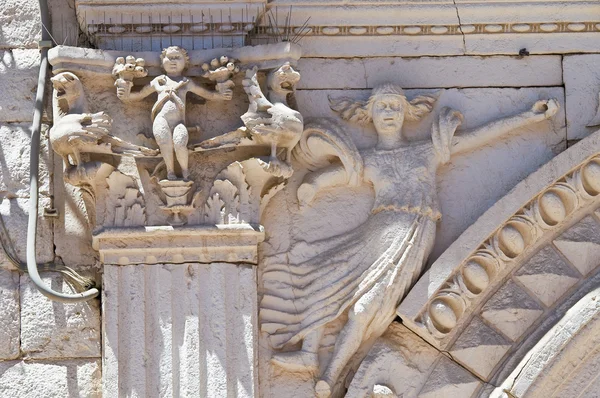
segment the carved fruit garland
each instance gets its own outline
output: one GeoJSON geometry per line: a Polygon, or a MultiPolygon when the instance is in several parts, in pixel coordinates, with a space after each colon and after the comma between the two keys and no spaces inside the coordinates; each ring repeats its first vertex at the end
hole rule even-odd
{"type": "Polygon", "coordinates": [[[510,264],[515,261],[547,231],[555,228],[570,215],[583,206],[589,203],[600,194],[600,156],[596,155],[556,182],[531,201],[496,231],[477,249],[467,259],[432,297],[425,307],[425,311],[418,316],[417,323],[425,325],[428,331],[438,339],[442,339],[452,331],[468,308],[476,304],[477,299],[486,288],[501,278],[504,270],[510,270],[510,264]]]}

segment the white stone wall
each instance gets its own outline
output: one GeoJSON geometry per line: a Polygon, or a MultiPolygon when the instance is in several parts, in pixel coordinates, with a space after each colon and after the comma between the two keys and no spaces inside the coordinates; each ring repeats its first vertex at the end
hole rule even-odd
{"type": "MultiPolygon", "coordinates": [[[[97,299],[88,304],[66,305],[51,302],[39,293],[26,274],[19,272],[0,250],[0,364],[0,397],[97,397],[101,395],[100,311],[97,299]]],[[[38,2],[34,0],[8,0],[3,2],[0,23],[0,212],[16,254],[21,261],[25,260],[28,209],[29,203],[29,166],[31,125],[39,68],[39,53],[36,42],[40,39],[40,27],[38,2]]],[[[54,261],[54,245],[53,219],[43,216],[44,210],[53,208],[52,167],[53,157],[46,140],[49,121],[46,111],[43,123],[42,154],[40,160],[40,190],[37,253],[39,263],[54,261]]],[[[73,14],[73,9],[63,0],[49,2],[56,22],[73,14]]],[[[73,291],[58,273],[42,273],[43,279],[56,290],[73,291]]],[[[60,21],[53,34],[61,34],[60,21]]]]}

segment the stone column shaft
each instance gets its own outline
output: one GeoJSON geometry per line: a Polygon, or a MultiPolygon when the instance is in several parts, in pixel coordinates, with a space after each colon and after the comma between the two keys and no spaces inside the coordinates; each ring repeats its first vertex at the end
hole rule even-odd
{"type": "MultiPolygon", "coordinates": [[[[252,263],[186,263],[177,264],[165,263],[152,264],[104,265],[103,308],[103,394],[108,397],[255,397],[257,389],[257,292],[256,269],[252,263]]],[[[124,239],[123,250],[130,253],[141,241],[124,239]]],[[[178,242],[172,242],[172,247],[165,247],[164,253],[186,257],[176,247],[178,242]]],[[[238,247],[233,239],[225,239],[222,244],[231,246],[229,257],[238,247]]],[[[108,239],[105,235],[96,240],[101,252],[108,239]]],[[[256,252],[240,255],[254,259],[256,252]]],[[[125,256],[117,256],[121,262],[125,262],[125,256]]],[[[190,253],[189,245],[185,250],[190,253]]]]}

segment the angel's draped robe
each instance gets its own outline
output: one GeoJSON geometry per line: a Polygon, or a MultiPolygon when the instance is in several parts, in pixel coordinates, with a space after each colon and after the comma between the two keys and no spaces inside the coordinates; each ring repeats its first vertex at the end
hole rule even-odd
{"type": "Polygon", "coordinates": [[[362,341],[382,334],[395,317],[396,307],[420,275],[435,240],[436,224],[441,217],[436,188],[436,172],[438,167],[449,160],[452,138],[457,125],[450,110],[444,109],[433,129],[431,140],[412,142],[393,150],[368,149],[362,153],[365,169],[365,181],[372,183],[375,193],[375,201],[368,220],[350,232],[315,242],[297,242],[290,250],[315,255],[298,263],[290,263],[277,256],[265,259],[262,277],[264,295],[260,305],[261,329],[268,333],[272,347],[278,348],[297,343],[312,331],[334,320],[354,305],[356,311],[366,311],[370,321],[362,341]]]}

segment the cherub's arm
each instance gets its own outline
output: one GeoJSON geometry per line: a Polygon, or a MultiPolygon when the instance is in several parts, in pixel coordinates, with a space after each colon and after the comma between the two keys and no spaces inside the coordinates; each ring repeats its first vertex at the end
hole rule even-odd
{"type": "Polygon", "coordinates": [[[452,154],[468,151],[483,145],[506,134],[511,131],[530,124],[540,122],[553,116],[559,110],[559,105],[556,99],[549,99],[536,102],[529,111],[516,115],[500,119],[474,129],[463,131],[453,137],[450,149],[452,154]]]}
{"type": "Polygon", "coordinates": [[[190,80],[188,86],[189,91],[207,100],[232,100],[232,90],[227,90],[221,93],[221,92],[209,90],[195,83],[194,81],[190,80]]]}
{"type": "Polygon", "coordinates": [[[157,91],[154,84],[154,79],[151,83],[143,87],[140,91],[132,92],[131,89],[133,85],[133,82],[126,82],[130,87],[124,87],[122,82],[117,88],[117,97],[121,100],[125,102],[137,101],[141,100],[145,98],[151,94],[157,91]]]}

